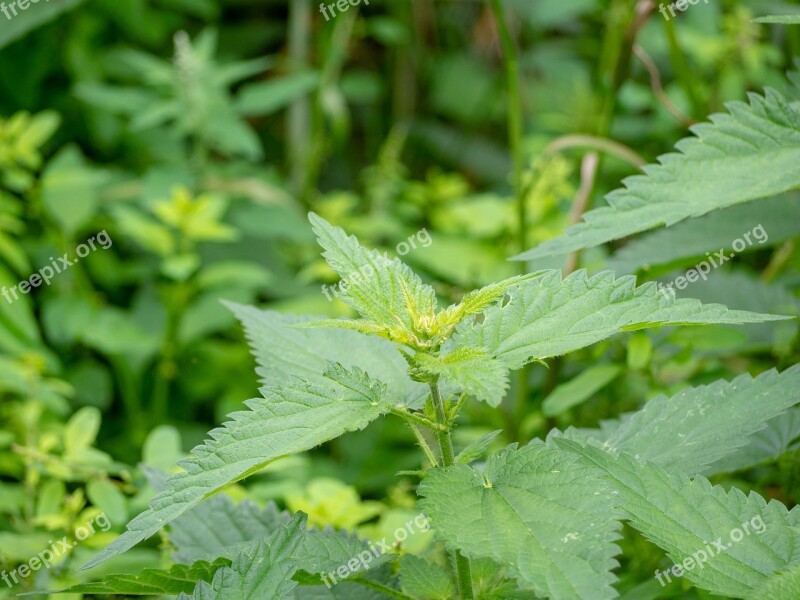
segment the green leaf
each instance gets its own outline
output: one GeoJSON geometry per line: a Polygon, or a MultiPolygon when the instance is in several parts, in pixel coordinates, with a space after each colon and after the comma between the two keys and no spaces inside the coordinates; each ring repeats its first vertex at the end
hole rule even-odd
{"type": "Polygon", "coordinates": [[[542,405],[542,411],[545,416],[552,417],[559,415],[584,402],[618,376],[622,370],[618,365],[597,365],[584,371],[569,381],[558,386],[547,396],[542,405]]]}
{"type": "Polygon", "coordinates": [[[76,146],[67,146],[56,155],[48,164],[42,176],[42,203],[49,214],[65,231],[68,235],[72,235],[95,214],[98,197],[98,188],[106,176],[90,167],[76,146]]]}
{"type": "Polygon", "coordinates": [[[468,464],[482,457],[496,437],[503,431],[501,430],[496,430],[483,435],[469,444],[456,456],[455,461],[458,463],[468,464]]]}
{"type": "Polygon", "coordinates": [[[329,362],[338,362],[348,368],[355,367],[362,369],[371,377],[386,383],[391,390],[409,406],[420,409],[428,393],[428,386],[411,380],[407,373],[407,364],[391,343],[385,340],[338,329],[304,329],[295,326],[310,321],[311,317],[301,317],[225,302],[228,307],[242,323],[253,354],[258,364],[256,370],[263,384],[270,385],[295,377],[299,377],[316,384],[327,385],[329,380],[324,374],[329,362]],[[342,348],[347,348],[347,352],[342,354],[342,348]]]}
{"type": "Polygon", "coordinates": [[[750,233],[751,245],[745,245],[744,252],[777,245],[800,234],[800,221],[796,217],[800,212],[800,193],[790,193],[767,199],[757,203],[749,203],[718,210],[694,219],[681,222],[671,227],[656,230],[633,239],[606,261],[605,268],[620,273],[632,273],[640,269],[649,270],[654,267],[677,262],[683,264],[692,259],[700,262],[707,259],[706,253],[710,252],[712,259],[718,250],[723,249],[726,257],[732,253],[731,243],[741,238],[746,233],[750,233]],[[750,232],[760,226],[759,237],[750,232]]]}
{"type": "Polygon", "coordinates": [[[471,558],[485,557],[507,566],[511,576],[517,579],[522,587],[554,599],[592,598],[600,600],[617,596],[612,586],[617,577],[610,571],[618,565],[614,557],[620,550],[613,542],[620,537],[614,498],[595,472],[565,452],[537,440],[524,447],[511,446],[489,457],[483,472],[464,464],[432,470],[420,485],[421,506],[439,537],[471,558]]]}
{"type": "MultiPolygon", "coordinates": [[[[246,500],[236,505],[225,493],[214,496],[173,521],[171,525],[170,540],[176,549],[172,559],[184,564],[191,564],[200,560],[211,560],[217,557],[232,559],[246,546],[252,542],[265,538],[291,521],[292,515],[287,511],[279,511],[274,503],[269,503],[263,510],[246,500]]],[[[367,542],[350,533],[328,529],[321,531],[315,528],[308,531],[301,544],[301,550],[296,557],[298,570],[305,571],[303,580],[320,584],[322,579],[307,575],[331,572],[366,551],[371,555],[369,561],[365,561],[370,569],[386,563],[392,555],[383,555],[376,557],[369,551],[367,542]]]]}
{"type": "Polygon", "coordinates": [[[450,600],[455,597],[455,587],[450,576],[439,566],[412,555],[404,555],[400,564],[400,580],[403,591],[417,599],[424,600],[450,600]]]}
{"type": "Polygon", "coordinates": [[[701,473],[710,465],[746,445],[749,436],[765,428],[769,420],[784,414],[791,407],[800,403],[800,364],[779,373],[772,369],[755,378],[745,374],[730,382],[717,381],[709,385],[690,388],[669,397],[660,395],[650,401],[638,412],[625,416],[620,422],[604,422],[603,427],[612,434],[599,437],[604,447],[629,453],[640,460],[654,463],[669,471],[679,470],[690,475],[701,473]]]}
{"type": "Polygon", "coordinates": [[[150,432],[145,440],[142,451],[142,464],[153,466],[163,470],[168,470],[181,459],[184,455],[180,433],[175,427],[168,425],[159,425],[150,432]]]}
{"type": "Polygon", "coordinates": [[[267,81],[243,85],[238,93],[235,105],[237,112],[246,116],[264,116],[274,113],[287,106],[293,101],[308,94],[316,89],[320,81],[319,73],[311,71],[294,73],[267,81]]]}
{"type": "Polygon", "coordinates": [[[341,228],[333,226],[313,212],[308,214],[319,243],[324,249],[323,255],[332,269],[338,273],[343,280],[340,286],[342,300],[351,306],[370,322],[385,329],[385,338],[421,349],[430,346],[435,323],[436,296],[433,288],[423,283],[417,275],[397,258],[389,258],[386,254],[363,247],[354,236],[348,236],[341,228]]]}
{"type": "Polygon", "coordinates": [[[208,433],[212,439],[194,449],[189,457],[178,464],[185,469],[167,479],[168,488],[150,501],[150,508],[127,524],[129,529],[83,568],[89,568],[127,550],[139,542],[153,535],[162,527],[231,483],[238,481],[259,470],[276,458],[307,450],[347,432],[363,428],[371,421],[388,411],[392,404],[385,384],[373,380],[365,373],[357,369],[349,371],[340,365],[332,364],[326,372],[328,380],[325,386],[303,381],[295,378],[262,389],[263,398],[245,402],[250,410],[233,413],[230,421],[208,433]]]}
{"type": "Polygon", "coordinates": [[[112,523],[121,523],[127,520],[128,516],[127,506],[125,497],[122,493],[114,484],[107,480],[91,480],[86,487],[86,492],[90,501],[105,514],[112,523]]]}
{"type": "Polygon", "coordinates": [[[289,522],[292,516],[286,511],[281,512],[272,501],[263,510],[247,499],[236,505],[226,493],[220,493],[210,498],[174,520],[170,526],[169,538],[175,550],[172,557],[177,563],[190,564],[202,560],[208,560],[218,557],[233,558],[240,548],[248,543],[268,536],[280,526],[289,522]]]}
{"type": "Polygon", "coordinates": [[[101,415],[99,410],[94,407],[83,407],[77,411],[70,419],[65,426],[64,433],[64,449],[66,455],[76,454],[85,449],[90,447],[94,442],[98,433],[101,421],[101,415]]]}
{"type": "Polygon", "coordinates": [[[747,469],[777,459],[786,453],[800,448],[800,408],[794,408],[768,421],[765,428],[750,435],[744,441],[744,445],[734,452],[713,463],[702,472],[705,476],[721,473],[730,473],[747,469]]]}
{"type": "Polygon", "coordinates": [[[747,600],[761,600],[765,599],[774,600],[795,600],[800,597],[800,567],[794,567],[789,571],[777,574],[769,579],[751,594],[747,596],[747,600]]]}
{"type": "Polygon", "coordinates": [[[482,323],[465,322],[457,327],[451,343],[486,348],[493,356],[514,370],[531,361],[565,354],[607,338],[619,332],[659,326],[722,323],[732,324],[768,321],[789,318],[729,310],[720,304],[704,305],[693,299],[676,299],[665,290],[662,294],[651,281],[637,288],[633,276],[615,277],[613,273],[605,271],[588,278],[586,271],[579,270],[562,280],[560,271],[550,271],[541,277],[525,282],[509,292],[511,300],[503,306],[494,306],[486,311],[482,323]]]}
{"type": "Polygon", "coordinates": [[[280,526],[269,538],[251,544],[239,552],[232,562],[231,567],[223,567],[218,570],[211,585],[203,581],[199,582],[192,597],[185,594],[178,595],[178,600],[208,600],[212,599],[227,600],[251,600],[255,598],[268,598],[272,600],[293,599],[293,591],[297,584],[292,578],[297,568],[296,558],[305,535],[306,517],[301,513],[294,517],[290,523],[280,526]]]}
{"type": "Polygon", "coordinates": [[[112,594],[117,595],[136,595],[157,596],[169,594],[173,595],[192,591],[199,580],[206,581],[211,581],[218,569],[230,565],[230,560],[222,558],[212,562],[198,561],[190,566],[182,565],[174,565],[167,570],[153,569],[147,569],[135,575],[125,574],[116,574],[106,575],[99,581],[76,585],[50,593],[93,594],[100,595],[112,594]]]}
{"type": "Polygon", "coordinates": [[[442,376],[447,384],[451,385],[470,394],[494,407],[498,406],[504,397],[508,384],[508,369],[500,362],[494,359],[484,349],[466,346],[458,346],[440,358],[421,353],[414,356],[414,361],[423,371],[436,376],[442,376]]]}
{"type": "Polygon", "coordinates": [[[594,246],[664,225],[670,226],[687,218],[700,216],[717,209],[769,197],[800,187],[800,171],[795,166],[800,163],[800,114],[788,104],[778,92],[768,89],[765,96],[749,94],[749,103],[735,102],[726,105],[729,112],[711,115],[710,122],[692,126],[693,137],[683,139],[676,146],[679,152],[661,156],[658,164],[645,167],[645,174],[627,178],[623,187],[606,196],[609,206],[595,209],[584,214],[584,222],[568,228],[564,234],[516,257],[519,261],[563,254],[594,246]]]}
{"type": "Polygon", "coordinates": [[[539,271],[534,273],[512,277],[499,282],[488,285],[480,289],[471,291],[466,294],[460,303],[449,306],[437,315],[437,324],[444,330],[439,334],[445,338],[455,326],[469,316],[480,313],[500,299],[513,287],[517,286],[523,282],[538,277],[547,271],[539,271]]]}
{"type": "Polygon", "coordinates": [[[62,0],[58,2],[44,3],[31,6],[29,3],[27,11],[17,7],[18,13],[10,18],[10,23],[3,22],[3,26],[0,30],[0,49],[42,25],[79,5],[84,0],[62,0]]]}
{"type": "Polygon", "coordinates": [[[683,576],[698,586],[715,594],[737,598],[747,597],[761,586],[775,573],[800,565],[800,506],[788,511],[784,505],[774,500],[768,502],[753,491],[747,496],[735,487],[727,492],[720,486],[713,486],[701,475],[691,480],[681,473],[669,474],[655,464],[641,464],[628,454],[622,453],[617,457],[594,447],[563,439],[555,439],[556,444],[580,457],[585,466],[593,466],[612,483],[631,524],[653,542],[665,550],[676,566],[690,558],[701,569],[687,566],[683,576]]]}

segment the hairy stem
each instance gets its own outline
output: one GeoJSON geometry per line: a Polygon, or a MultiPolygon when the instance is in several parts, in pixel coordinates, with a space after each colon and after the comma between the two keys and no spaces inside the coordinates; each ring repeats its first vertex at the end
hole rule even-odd
{"type": "MultiPolygon", "coordinates": [[[[455,551],[455,560],[460,600],[473,600],[473,595],[470,561],[458,551],[455,551]]],[[[446,467],[454,464],[455,458],[451,436],[449,429],[436,432],[442,458],[442,465],[446,467]]],[[[438,382],[430,384],[433,405],[435,410],[437,423],[448,425],[448,416],[439,389],[438,382]]]]}

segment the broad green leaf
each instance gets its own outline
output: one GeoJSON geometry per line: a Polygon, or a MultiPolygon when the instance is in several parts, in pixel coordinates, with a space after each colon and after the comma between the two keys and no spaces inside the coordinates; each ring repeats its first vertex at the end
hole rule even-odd
{"type": "Polygon", "coordinates": [[[305,96],[316,89],[319,83],[319,73],[313,72],[300,72],[261,82],[243,85],[238,94],[235,106],[238,113],[247,116],[263,116],[271,114],[287,106],[296,99],[305,96]]]}
{"type": "MultiPolygon", "coordinates": [[[[800,211],[800,193],[790,193],[767,199],[761,202],[744,204],[718,210],[694,219],[681,222],[671,227],[656,230],[633,239],[606,261],[605,268],[620,273],[632,273],[641,269],[646,271],[658,266],[674,263],[686,264],[691,259],[695,264],[708,259],[707,252],[717,263],[716,252],[723,250],[726,257],[731,254],[733,241],[740,240],[745,243],[744,252],[777,245],[800,234],[800,220],[796,218],[800,211]],[[750,245],[743,237],[746,232],[750,234],[750,245]]],[[[725,266],[734,264],[726,261],[725,266]]]]}
{"type": "Polygon", "coordinates": [[[280,526],[289,522],[292,516],[286,511],[281,512],[274,503],[269,503],[263,510],[247,499],[236,505],[226,493],[220,493],[210,498],[179,517],[170,524],[169,539],[175,550],[171,556],[177,563],[188,564],[217,557],[226,557],[232,559],[234,554],[246,544],[268,536],[280,526]]]}
{"type": "Polygon", "coordinates": [[[719,473],[730,473],[750,468],[776,459],[788,452],[800,449],[800,408],[794,408],[768,421],[765,428],[750,435],[746,439],[743,446],[731,454],[725,456],[707,467],[702,473],[707,476],[719,473]]]}
{"type": "MultiPolygon", "coordinates": [[[[191,564],[200,560],[211,560],[218,557],[232,559],[248,544],[268,537],[280,527],[290,522],[293,516],[287,511],[279,511],[274,503],[268,504],[263,510],[246,500],[237,505],[224,493],[214,496],[173,521],[169,537],[176,550],[172,556],[178,563],[191,564]]],[[[323,530],[312,528],[305,535],[296,558],[298,569],[308,574],[319,574],[333,571],[364,552],[371,553],[367,542],[352,534],[327,528],[323,530]]],[[[370,569],[383,564],[390,559],[391,555],[372,556],[365,562],[370,569]]],[[[304,579],[321,583],[321,578],[305,575],[304,579]]]]}
{"type": "Polygon", "coordinates": [[[211,581],[218,569],[230,565],[230,560],[222,558],[212,562],[199,561],[189,566],[185,565],[174,565],[167,570],[147,569],[135,575],[127,574],[115,574],[107,575],[98,581],[76,585],[50,593],[67,593],[76,594],[158,596],[168,594],[173,595],[185,592],[190,593],[195,587],[198,581],[211,581]]]}
{"type": "Polygon", "coordinates": [[[640,460],[654,463],[669,471],[679,471],[692,475],[702,472],[715,462],[747,445],[749,436],[765,428],[769,420],[785,414],[788,409],[800,402],[800,365],[795,365],[779,374],[774,369],[754,378],[745,374],[730,382],[717,381],[709,385],[690,388],[669,397],[660,395],[648,402],[640,411],[627,415],[619,422],[607,422],[602,425],[612,433],[599,437],[605,448],[627,452],[640,460]]]}
{"type": "Polygon", "coordinates": [[[417,275],[397,258],[389,258],[386,254],[363,247],[354,236],[348,236],[341,228],[333,226],[313,212],[308,215],[320,245],[324,250],[323,255],[332,269],[338,273],[343,280],[340,286],[342,300],[359,312],[368,322],[385,330],[384,336],[391,340],[421,349],[431,345],[432,332],[435,327],[436,296],[433,288],[423,283],[417,275]]]}
{"type": "Polygon", "coordinates": [[[435,469],[420,484],[421,506],[439,536],[452,548],[459,548],[466,556],[490,558],[508,567],[509,575],[517,579],[523,589],[530,589],[543,596],[556,599],[592,598],[600,600],[617,596],[612,586],[617,577],[610,571],[618,565],[614,557],[620,550],[613,542],[620,537],[614,496],[594,471],[567,453],[537,440],[522,448],[511,446],[489,457],[483,472],[463,464],[435,469]]]}
{"type": "Polygon", "coordinates": [[[304,329],[293,326],[312,319],[225,302],[241,322],[258,365],[256,371],[265,385],[271,385],[296,376],[324,386],[328,381],[324,374],[328,361],[340,363],[346,367],[357,367],[364,370],[370,377],[382,381],[409,406],[420,407],[427,396],[428,386],[412,381],[407,374],[407,364],[391,343],[382,339],[339,329],[323,328],[304,329]],[[342,353],[344,347],[348,352],[342,353]]]}
{"type": "Polygon", "coordinates": [[[420,353],[414,357],[414,362],[424,371],[435,376],[441,376],[447,384],[470,394],[494,407],[498,406],[504,397],[508,384],[508,370],[505,365],[491,357],[486,351],[480,348],[465,346],[458,346],[440,358],[420,353]]]}
{"type": "Polygon", "coordinates": [[[642,464],[623,452],[617,457],[592,446],[583,446],[571,440],[555,439],[556,444],[580,457],[586,467],[594,466],[613,486],[632,525],[666,552],[675,565],[681,565],[690,557],[696,564],[691,569],[687,566],[683,576],[694,584],[715,594],[737,598],[745,598],[763,585],[774,574],[800,565],[800,506],[788,511],[784,505],[774,500],[768,502],[753,491],[747,496],[735,487],[727,492],[720,486],[713,486],[701,475],[691,480],[681,473],[669,474],[655,464],[642,464]]]}
{"type": "Polygon", "coordinates": [[[400,580],[403,591],[416,599],[425,600],[452,600],[455,596],[455,587],[451,578],[442,567],[410,554],[403,556],[400,565],[400,580]]]}
{"type": "Polygon", "coordinates": [[[797,566],[788,571],[777,574],[769,578],[766,582],[747,597],[747,600],[761,600],[765,599],[774,600],[795,600],[800,597],[800,566],[797,566]]]}
{"type": "MultiPolygon", "coordinates": [[[[69,145],[56,155],[47,165],[42,176],[42,203],[49,214],[65,231],[68,235],[72,235],[95,214],[100,184],[105,180],[105,175],[90,166],[77,147],[69,145]]],[[[70,260],[80,260],[71,255],[70,260]]]]}
{"type": "Polygon", "coordinates": [[[389,410],[392,404],[385,384],[373,380],[361,370],[348,371],[340,365],[331,365],[326,373],[329,380],[325,386],[293,378],[271,387],[262,388],[263,398],[245,402],[250,410],[232,413],[230,421],[209,433],[211,439],[194,449],[189,457],[178,464],[185,470],[167,479],[168,488],[150,501],[150,508],[127,524],[129,529],[83,568],[88,568],[125,551],[154,534],[162,527],[228,485],[256,472],[276,458],[307,450],[347,432],[363,428],[371,421],[389,410]]]}
{"type": "Polygon", "coordinates": [[[719,304],[702,305],[698,300],[676,298],[667,291],[661,292],[652,281],[637,288],[633,276],[615,277],[613,273],[605,271],[588,278],[586,271],[579,270],[562,280],[560,271],[550,271],[541,277],[525,282],[509,292],[511,300],[504,305],[493,306],[485,312],[481,323],[464,322],[458,326],[451,341],[456,345],[466,345],[485,348],[496,358],[514,370],[531,361],[565,354],[607,338],[619,332],[666,325],[682,325],[719,323],[730,324],[758,322],[790,318],[730,310],[719,304]]]}
{"type": "Polygon", "coordinates": [[[101,415],[99,410],[94,407],[83,407],[76,412],[70,419],[65,426],[64,433],[64,449],[66,455],[75,454],[91,446],[94,442],[98,433],[101,421],[101,415]]]}
{"type": "Polygon", "coordinates": [[[218,570],[211,584],[204,581],[199,582],[191,597],[185,594],[178,595],[178,600],[187,600],[191,598],[198,600],[214,599],[225,600],[250,600],[257,598],[276,600],[293,599],[293,591],[297,584],[292,578],[297,568],[297,557],[305,534],[306,520],[305,515],[299,514],[293,518],[291,522],[281,526],[266,539],[251,544],[241,550],[233,560],[230,567],[223,567],[218,570]]]}
{"type": "Polygon", "coordinates": [[[796,167],[800,162],[800,114],[790,106],[778,92],[768,89],[765,96],[749,94],[749,103],[733,102],[726,105],[728,112],[715,114],[709,118],[711,122],[692,126],[694,136],[681,140],[676,147],[679,152],[660,156],[658,164],[645,167],[645,174],[624,179],[624,187],[606,196],[609,206],[595,209],[585,214],[583,222],[568,228],[564,234],[516,257],[519,261],[563,254],[594,246],[664,225],[670,226],[688,218],[700,216],[720,208],[770,197],[800,187],[800,171],[796,167]]]}
{"type": "Polygon", "coordinates": [[[105,514],[112,523],[122,523],[128,519],[128,513],[126,499],[122,492],[114,484],[107,480],[92,480],[87,483],[86,488],[87,496],[94,506],[95,506],[105,514]]]}
{"type": "Polygon", "coordinates": [[[542,411],[545,416],[550,417],[556,416],[586,401],[595,393],[607,385],[619,375],[622,369],[616,365],[598,365],[589,368],[567,382],[559,385],[545,399],[542,404],[542,411]]]}
{"type": "Polygon", "coordinates": [[[142,464],[149,465],[167,471],[181,459],[184,455],[180,433],[176,428],[170,425],[159,425],[150,432],[145,440],[142,451],[142,464]]]}

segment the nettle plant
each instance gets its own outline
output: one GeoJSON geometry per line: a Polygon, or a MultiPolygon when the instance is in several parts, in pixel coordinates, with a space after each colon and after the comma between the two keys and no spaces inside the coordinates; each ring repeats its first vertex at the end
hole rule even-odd
{"type": "MultiPolygon", "coordinates": [[[[499,406],[512,370],[583,348],[618,333],[662,326],[754,323],[785,318],[734,310],[659,293],[654,282],[636,287],[635,277],[578,271],[566,277],[556,270],[515,277],[467,294],[460,303],[440,309],[434,290],[401,261],[365,247],[313,213],[309,216],[328,263],[348,284],[340,297],[362,316],[355,320],[317,320],[230,304],[244,326],[259,366],[262,397],[250,401],[179,464],[183,470],[164,479],[148,510],[127,524],[127,531],[88,564],[87,568],[125,551],[167,526],[177,564],[169,571],[148,571],[137,577],[112,576],[72,591],[180,594],[180,598],[397,598],[414,599],[613,598],[623,521],[663,549],[675,566],[669,571],[714,594],[739,598],[795,599],[800,597],[800,509],[709,483],[708,476],[752,465],[753,452],[741,452],[774,420],[800,401],[800,366],[714,383],[651,399],[644,408],[594,430],[555,431],[523,446],[513,444],[485,458],[490,436],[459,450],[450,435],[467,400],[499,406]],[[430,465],[420,473],[419,504],[450,560],[406,556],[392,564],[388,554],[328,589],[321,576],[349,563],[365,549],[365,542],[345,533],[306,528],[304,514],[293,515],[232,502],[219,491],[281,457],[305,451],[385,416],[403,419],[415,433],[430,465]]],[[[694,129],[695,136],[609,197],[609,207],[592,212],[573,232],[538,251],[569,251],[734,204],[782,193],[800,187],[800,113],[772,90],[694,129]]]]}

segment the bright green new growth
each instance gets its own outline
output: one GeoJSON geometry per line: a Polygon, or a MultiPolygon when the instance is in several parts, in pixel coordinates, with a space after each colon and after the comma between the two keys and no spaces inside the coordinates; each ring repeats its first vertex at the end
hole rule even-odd
{"type": "MultiPolygon", "coordinates": [[[[170,523],[176,561],[198,567],[218,558],[227,561],[211,578],[201,577],[190,598],[311,598],[317,591],[327,597],[361,598],[362,585],[394,598],[474,597],[469,559],[504,566],[504,588],[558,599],[614,597],[620,521],[634,503],[653,513],[649,498],[622,494],[597,461],[586,461],[570,438],[584,442],[601,436],[634,455],[660,461],[678,481],[740,451],[748,438],[798,401],[798,368],[689,390],[671,403],[661,398],[598,433],[568,432],[564,438],[506,448],[490,457],[483,470],[468,464],[484,455],[496,433],[488,434],[455,456],[450,435],[464,401],[471,397],[496,407],[505,393],[509,370],[584,347],[620,332],[667,325],[762,322],[781,318],[672,298],[649,283],[636,288],[635,279],[606,272],[590,277],[581,270],[564,279],[558,271],[545,271],[510,279],[467,294],[462,302],[440,310],[433,289],[401,262],[366,248],[316,215],[310,217],[330,265],[347,281],[341,297],[361,314],[361,320],[311,320],[229,304],[243,324],[258,364],[262,398],[251,400],[179,464],[184,470],[167,478],[147,511],[131,521],[123,534],[86,566],[93,566],[132,547],[170,523]],[[377,573],[356,574],[330,590],[321,589],[320,575],[343,564],[364,546],[353,536],[306,530],[304,518],[232,503],[216,493],[280,457],[308,450],[388,413],[406,420],[434,468],[425,474],[420,489],[421,505],[454,558],[455,576],[435,564],[412,558],[401,562],[401,593],[396,582],[377,573]],[[439,443],[438,453],[429,447],[420,429],[426,427],[439,443]],[[742,414],[722,428],[720,415],[733,408],[742,414]]],[[[120,593],[136,593],[136,583],[120,577],[104,583],[120,593]]],[[[671,537],[651,537],[671,553],[679,546],[671,537]]],[[[704,587],[725,585],[723,578],[698,580],[704,587]]],[[[648,476],[658,468],[645,464],[635,476],[648,476]]],[[[790,565],[791,557],[780,557],[775,564],[790,565]]],[[[603,459],[612,456],[589,447],[603,459]]]]}
{"type": "Polygon", "coordinates": [[[708,122],[691,127],[695,136],[681,140],[676,147],[679,152],[661,156],[658,164],[645,167],[645,175],[632,176],[623,182],[625,186],[607,195],[608,206],[595,209],[583,215],[584,221],[567,229],[564,235],[549,241],[516,257],[519,261],[564,254],[628,236],[663,225],[669,226],[688,218],[701,216],[714,210],[773,196],[800,187],[800,116],[777,91],[767,89],[765,96],[749,94],[750,103],[734,102],[727,104],[728,112],[711,115],[708,122]]]}

